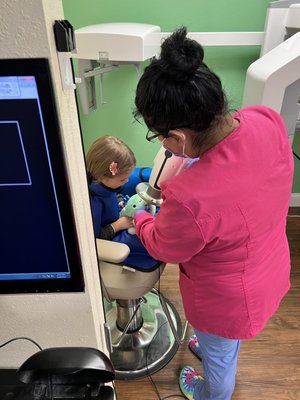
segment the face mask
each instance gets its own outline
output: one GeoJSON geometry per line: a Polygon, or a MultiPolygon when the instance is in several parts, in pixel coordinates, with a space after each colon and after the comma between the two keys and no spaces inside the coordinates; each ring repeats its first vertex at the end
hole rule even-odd
{"type": "Polygon", "coordinates": [[[184,158],[189,158],[185,153],[185,139],[184,141],[182,153],[176,153],[166,146],[164,145],[164,141],[168,138],[166,138],[162,140],[162,143],[161,141],[163,147],[174,155],[174,156],[184,158]]]}

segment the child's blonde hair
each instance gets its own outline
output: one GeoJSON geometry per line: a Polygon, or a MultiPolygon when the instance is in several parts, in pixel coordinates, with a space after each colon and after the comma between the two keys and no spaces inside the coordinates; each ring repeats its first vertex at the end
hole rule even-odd
{"type": "Polygon", "coordinates": [[[104,135],[94,141],[90,147],[86,157],[87,171],[91,178],[95,180],[98,180],[104,177],[111,178],[118,175],[126,173],[136,165],[136,160],[134,154],[130,148],[120,139],[111,135],[104,135]]]}

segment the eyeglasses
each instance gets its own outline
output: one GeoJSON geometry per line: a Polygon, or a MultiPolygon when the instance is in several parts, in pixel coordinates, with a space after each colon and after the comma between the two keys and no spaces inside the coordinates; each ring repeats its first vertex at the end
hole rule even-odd
{"type": "Polygon", "coordinates": [[[170,135],[167,133],[159,133],[153,134],[151,135],[152,132],[149,129],[146,135],[146,140],[150,142],[153,142],[157,137],[162,136],[165,138],[166,138],[170,135]]]}

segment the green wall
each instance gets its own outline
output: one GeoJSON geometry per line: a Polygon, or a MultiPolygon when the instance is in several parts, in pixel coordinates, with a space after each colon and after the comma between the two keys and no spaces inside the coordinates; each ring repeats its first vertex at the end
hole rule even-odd
{"type": "MultiPolygon", "coordinates": [[[[189,32],[232,31],[263,31],[267,8],[269,0],[188,0],[184,1],[164,0],[63,0],[65,18],[69,20],[75,29],[87,25],[110,22],[134,22],[147,23],[160,26],[162,32],[170,32],[183,25],[187,27],[189,32]]],[[[120,67],[114,71],[104,75],[104,89],[106,104],[98,105],[97,109],[88,115],[84,115],[80,107],[80,115],[85,151],[96,137],[109,133],[122,138],[132,149],[135,153],[139,166],[152,166],[153,159],[158,149],[158,144],[150,144],[145,141],[146,128],[135,121],[132,115],[134,104],[135,90],[138,78],[133,66],[128,65],[120,67]]],[[[247,67],[259,57],[259,46],[232,47],[206,47],[205,52],[205,61],[221,78],[227,94],[233,108],[239,108],[241,104],[247,67]]],[[[99,101],[99,87],[97,83],[97,100],[99,101]]]]}

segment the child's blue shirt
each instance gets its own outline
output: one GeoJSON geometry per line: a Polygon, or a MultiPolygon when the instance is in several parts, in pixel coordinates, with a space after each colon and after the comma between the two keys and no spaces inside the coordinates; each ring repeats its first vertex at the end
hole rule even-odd
{"type": "MultiPolygon", "coordinates": [[[[111,189],[94,181],[92,181],[89,185],[90,196],[94,231],[96,238],[99,238],[101,233],[101,228],[112,223],[118,219],[120,211],[117,194],[118,190],[111,189]]],[[[124,262],[124,264],[130,265],[139,269],[146,270],[151,270],[157,267],[160,263],[160,262],[152,258],[148,253],[137,236],[129,234],[126,229],[116,233],[115,237],[111,240],[113,241],[127,244],[130,249],[130,254],[124,262]]]]}

